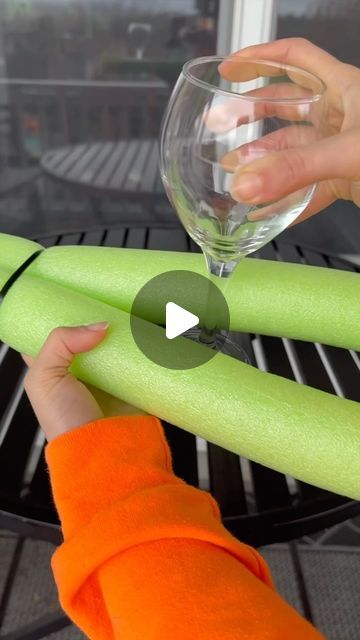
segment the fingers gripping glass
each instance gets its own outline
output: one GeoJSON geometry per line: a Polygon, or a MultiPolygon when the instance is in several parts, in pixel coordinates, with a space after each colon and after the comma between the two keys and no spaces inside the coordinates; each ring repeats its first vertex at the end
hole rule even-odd
{"type": "MultiPolygon", "coordinates": [[[[306,208],[314,193],[315,185],[309,185],[276,201],[250,202],[241,199],[236,188],[239,177],[249,172],[253,174],[262,167],[270,170],[275,155],[290,149],[295,149],[321,138],[322,122],[324,118],[325,86],[319,78],[304,70],[275,62],[246,59],[234,56],[229,58],[209,57],[192,60],[186,63],[174,89],[163,120],[161,135],[161,175],[167,194],[187,232],[203,251],[210,276],[215,279],[230,277],[243,257],[259,249],[289,226],[306,208]]],[[[218,333],[210,326],[204,328],[196,338],[231,354],[232,348],[222,335],[217,344],[218,333]]]]}

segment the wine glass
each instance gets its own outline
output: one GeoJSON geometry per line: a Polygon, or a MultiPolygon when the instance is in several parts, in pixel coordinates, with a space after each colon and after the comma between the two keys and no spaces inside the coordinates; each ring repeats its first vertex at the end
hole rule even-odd
{"type": "MultiPolygon", "coordinates": [[[[305,70],[278,62],[247,59],[235,56],[226,58],[210,56],[188,61],[184,66],[168,104],[162,123],[160,143],[160,164],[162,180],[169,198],[189,235],[201,248],[205,257],[209,277],[214,281],[230,277],[243,257],[259,249],[289,226],[304,210],[313,196],[316,185],[307,186],[275,202],[265,202],[255,205],[239,201],[231,194],[234,176],[251,162],[269,156],[268,161],[283,149],[299,147],[322,137],[322,125],[324,121],[326,88],[322,80],[305,70]]],[[[232,343],[210,325],[189,336],[241,359],[247,359],[232,343]]]]}

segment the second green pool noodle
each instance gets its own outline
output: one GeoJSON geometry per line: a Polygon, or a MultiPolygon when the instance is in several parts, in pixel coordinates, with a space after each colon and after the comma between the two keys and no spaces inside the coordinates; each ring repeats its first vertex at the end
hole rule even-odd
{"type": "Polygon", "coordinates": [[[0,263],[7,266],[10,271],[14,271],[28,258],[35,252],[42,248],[41,245],[31,240],[7,234],[0,234],[0,263]]]}
{"type": "MultiPolygon", "coordinates": [[[[199,368],[183,371],[165,369],[151,362],[136,347],[130,331],[130,318],[127,313],[64,287],[25,273],[11,287],[0,306],[0,338],[15,349],[35,356],[51,330],[58,325],[74,325],[106,320],[110,322],[109,335],[93,351],[77,356],[72,369],[79,378],[168,421],[230,450],[304,481],[355,499],[360,498],[360,405],[258,370],[236,360],[220,354],[199,368]]],[[[180,338],[180,348],[204,349],[205,347],[180,338]]],[[[153,325],[153,332],[164,331],[161,327],[153,325]]],[[[0,278],[5,278],[8,272],[0,269],[0,278]]]]}
{"type": "MultiPolygon", "coordinates": [[[[224,293],[229,305],[231,329],[235,330],[318,342],[360,351],[360,274],[331,269],[263,260],[243,259],[230,281],[216,280],[219,287],[225,286],[224,293]]],[[[136,294],[149,279],[169,270],[188,270],[206,275],[203,256],[197,254],[174,252],[79,246],[60,246],[44,250],[28,268],[28,272],[58,283],[129,312],[136,294]]],[[[12,272],[30,255],[39,249],[40,245],[28,240],[0,233],[0,263],[12,272]]],[[[153,312],[149,320],[160,323],[162,310],[154,303],[153,312]]]]}
{"type": "MultiPolygon", "coordinates": [[[[230,326],[232,330],[263,334],[317,342],[356,350],[360,350],[360,275],[352,272],[264,260],[244,259],[229,282],[216,279],[216,284],[221,287],[225,285],[224,293],[230,309],[230,326]]],[[[54,281],[129,312],[137,292],[153,277],[169,270],[187,270],[206,275],[204,260],[201,255],[188,253],[112,248],[59,246],[47,250],[29,267],[29,272],[54,281]]],[[[149,320],[156,322],[161,321],[160,310],[154,305],[153,313],[149,320]]]]}

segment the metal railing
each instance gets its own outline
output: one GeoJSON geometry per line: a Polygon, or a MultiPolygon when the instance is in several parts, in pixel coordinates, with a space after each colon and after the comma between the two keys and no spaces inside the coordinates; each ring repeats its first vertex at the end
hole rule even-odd
{"type": "Polygon", "coordinates": [[[97,140],[114,140],[157,136],[162,115],[171,90],[166,83],[160,79],[148,80],[139,79],[118,81],[54,80],[33,80],[17,79],[3,81],[1,85],[0,106],[0,142],[1,166],[8,164],[25,167],[36,162],[45,150],[59,146],[97,140]]]}

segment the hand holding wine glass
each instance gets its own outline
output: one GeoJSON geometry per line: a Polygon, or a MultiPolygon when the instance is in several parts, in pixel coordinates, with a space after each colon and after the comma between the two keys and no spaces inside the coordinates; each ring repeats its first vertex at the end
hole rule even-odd
{"type": "MultiPolygon", "coordinates": [[[[265,200],[274,201],[315,182],[319,183],[313,198],[302,214],[294,220],[294,224],[304,220],[325,208],[337,199],[351,200],[360,207],[360,161],[359,157],[360,139],[360,69],[342,62],[305,39],[299,38],[290,38],[248,47],[235,54],[240,61],[253,57],[273,60],[283,64],[298,65],[315,74],[327,84],[327,113],[323,123],[323,135],[316,139],[309,138],[304,144],[297,146],[292,143],[292,133],[296,137],[295,129],[283,129],[280,134],[262,140],[262,145],[268,145],[274,154],[262,159],[256,159],[256,140],[252,147],[254,161],[235,172],[232,187],[234,198],[254,204],[265,200]],[[255,188],[252,194],[249,179],[250,173],[255,179],[255,188]],[[244,179],[248,179],[246,192],[244,179]]],[[[236,66],[226,69],[226,62],[221,72],[227,77],[228,73],[236,75],[236,66]]]]}
{"type": "Polygon", "coordinates": [[[276,201],[256,195],[254,204],[241,197],[240,180],[259,177],[247,168],[255,162],[271,164],[278,147],[286,143],[289,148],[298,149],[325,136],[326,87],[322,80],[310,72],[275,61],[254,60],[246,55],[224,59],[215,57],[201,58],[186,63],[170,100],[163,124],[161,138],[161,168],[164,184],[182,222],[191,236],[202,247],[211,274],[230,275],[242,257],[256,250],[277,235],[301,214],[309,203],[315,190],[314,184],[307,184],[276,201]]]}
{"type": "MultiPolygon", "coordinates": [[[[259,178],[247,168],[256,163],[267,163],[272,167],[279,148],[300,149],[329,135],[326,129],[326,85],[319,77],[307,70],[279,61],[238,55],[226,58],[210,57],[192,60],[185,64],[169,103],[163,122],[161,137],[161,171],[164,185],[181,221],[191,237],[202,248],[211,278],[229,277],[243,257],[262,247],[293,222],[306,209],[314,194],[316,185],[308,182],[276,199],[256,194],[254,203],[241,196],[239,185],[240,179],[259,178]]],[[[199,337],[199,341],[216,346],[216,327],[204,327],[199,337]]]]}

